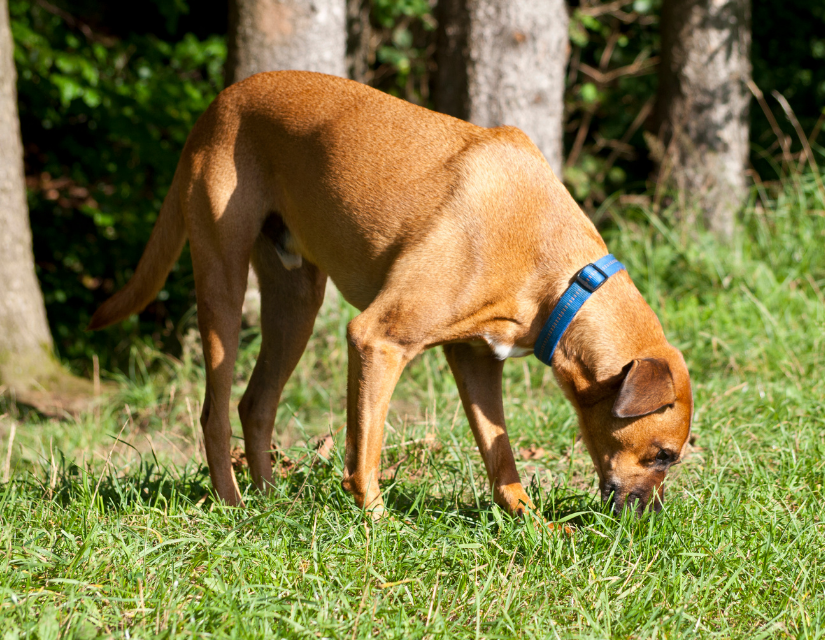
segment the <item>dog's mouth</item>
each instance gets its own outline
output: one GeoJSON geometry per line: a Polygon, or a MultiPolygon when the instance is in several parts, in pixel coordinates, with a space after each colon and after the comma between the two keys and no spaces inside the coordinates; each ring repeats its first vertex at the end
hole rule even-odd
{"type": "Polygon", "coordinates": [[[601,489],[602,500],[609,505],[614,514],[620,515],[625,508],[634,511],[637,516],[641,516],[647,511],[658,513],[663,508],[664,492],[664,487],[639,487],[626,492],[622,491],[619,484],[615,482],[608,482],[601,489]]]}

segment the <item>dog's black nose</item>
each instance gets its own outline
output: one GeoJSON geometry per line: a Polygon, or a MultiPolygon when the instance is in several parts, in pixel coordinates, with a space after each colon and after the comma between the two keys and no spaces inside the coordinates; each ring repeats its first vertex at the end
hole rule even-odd
{"type": "Polygon", "coordinates": [[[662,486],[658,490],[645,488],[631,491],[625,494],[621,494],[617,483],[608,482],[601,489],[602,500],[608,505],[614,514],[619,515],[626,506],[640,516],[648,509],[653,512],[660,512],[663,506],[664,491],[662,486]]]}
{"type": "Polygon", "coordinates": [[[649,490],[648,489],[630,492],[625,501],[628,506],[634,507],[638,516],[642,516],[646,510],[657,513],[660,512],[663,506],[663,499],[664,495],[663,488],[649,490]]]}
{"type": "Polygon", "coordinates": [[[616,511],[617,502],[619,502],[617,492],[618,487],[615,483],[609,482],[604,485],[601,491],[601,495],[603,502],[607,503],[611,507],[613,511],[616,511]]]}

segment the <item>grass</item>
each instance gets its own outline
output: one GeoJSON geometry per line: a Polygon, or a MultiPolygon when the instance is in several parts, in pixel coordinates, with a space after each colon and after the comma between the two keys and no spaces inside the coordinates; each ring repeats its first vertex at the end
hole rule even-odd
{"type": "MultiPolygon", "coordinates": [[[[639,520],[609,515],[595,498],[595,472],[576,435],[575,415],[551,381],[550,371],[532,358],[508,362],[504,389],[509,426],[526,483],[548,518],[575,524],[573,537],[540,533],[529,522],[513,521],[492,504],[481,465],[442,354],[432,351],[417,359],[401,379],[388,419],[382,485],[394,518],[368,523],[341,488],[343,432],[327,458],[317,455],[313,438],[344,425],[345,361],[344,329],[354,311],[333,295],[326,303],[308,350],[286,391],[277,421],[281,439],[274,494],[266,499],[248,491],[246,509],[226,508],[213,500],[195,425],[204,381],[197,338],[190,332],[180,361],[134,346],[129,371],[114,377],[121,390],[118,400],[76,420],[49,420],[4,404],[0,440],[11,453],[10,480],[0,487],[0,633],[3,638],[182,637],[479,638],[825,637],[825,383],[821,374],[825,365],[825,205],[811,177],[803,176],[773,194],[761,193],[747,209],[736,241],[724,247],[697,231],[664,223],[643,208],[624,209],[606,233],[610,249],[623,261],[691,367],[696,397],[695,441],[685,462],[670,473],[664,512],[639,520]]],[[[252,329],[244,337],[237,373],[237,398],[254,361],[258,338],[252,329]]]]}

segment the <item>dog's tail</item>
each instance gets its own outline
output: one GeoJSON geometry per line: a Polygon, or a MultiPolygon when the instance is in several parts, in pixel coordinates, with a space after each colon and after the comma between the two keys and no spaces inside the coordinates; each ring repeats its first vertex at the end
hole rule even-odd
{"type": "Polygon", "coordinates": [[[186,228],[180,202],[179,179],[176,173],[161,209],[159,215],[135,272],[124,288],[101,305],[94,314],[87,328],[91,330],[101,329],[121,321],[130,315],[141,311],[156,297],[183,248],[186,238],[186,228]]]}

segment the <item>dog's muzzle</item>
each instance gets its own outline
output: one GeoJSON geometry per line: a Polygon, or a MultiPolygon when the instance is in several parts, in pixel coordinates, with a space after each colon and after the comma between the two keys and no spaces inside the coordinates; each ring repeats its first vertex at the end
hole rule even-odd
{"type": "Polygon", "coordinates": [[[620,515],[625,507],[635,510],[637,516],[642,516],[647,508],[652,512],[660,512],[663,506],[664,494],[664,489],[662,485],[650,487],[639,487],[623,493],[616,482],[607,482],[600,491],[603,502],[608,503],[614,514],[620,515]]]}

